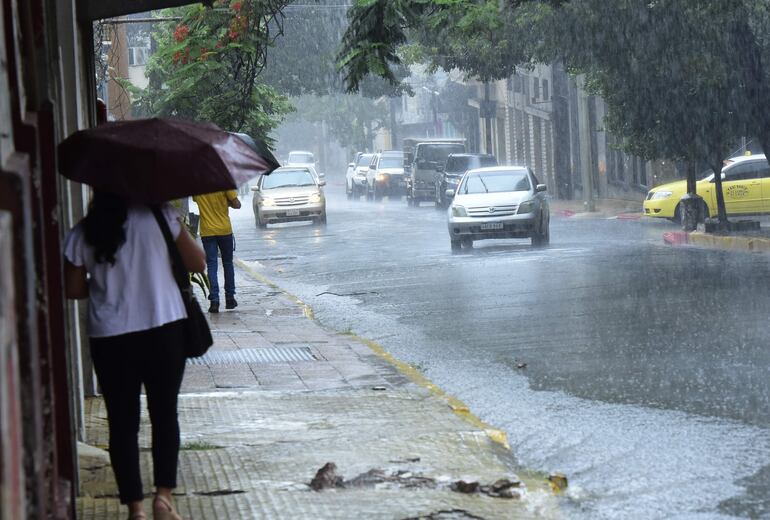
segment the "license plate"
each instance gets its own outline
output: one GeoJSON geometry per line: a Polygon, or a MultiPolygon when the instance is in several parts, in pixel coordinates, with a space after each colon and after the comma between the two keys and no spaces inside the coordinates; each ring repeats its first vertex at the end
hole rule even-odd
{"type": "Polygon", "coordinates": [[[300,210],[296,209],[292,209],[294,210],[287,210],[286,212],[286,216],[288,217],[295,216],[299,216],[300,214],[300,210]]]}
{"type": "Polygon", "coordinates": [[[483,230],[494,230],[503,229],[505,225],[501,222],[491,222],[489,223],[484,223],[480,224],[480,229],[483,230]]]}

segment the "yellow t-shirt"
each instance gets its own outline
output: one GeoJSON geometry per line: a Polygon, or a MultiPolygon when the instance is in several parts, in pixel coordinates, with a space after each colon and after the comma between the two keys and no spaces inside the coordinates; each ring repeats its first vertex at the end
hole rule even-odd
{"type": "Polygon", "coordinates": [[[228,201],[233,200],[237,198],[237,192],[233,190],[219,192],[193,196],[193,199],[199,207],[200,213],[200,236],[204,237],[209,236],[223,236],[232,234],[232,226],[229,217],[229,208],[228,201]]]}

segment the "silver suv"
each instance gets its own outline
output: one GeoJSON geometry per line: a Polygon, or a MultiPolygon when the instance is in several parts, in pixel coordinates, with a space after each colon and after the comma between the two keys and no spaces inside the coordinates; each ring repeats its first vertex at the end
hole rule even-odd
{"type": "Polygon", "coordinates": [[[318,178],[308,166],[287,166],[276,169],[269,175],[262,175],[256,186],[251,189],[255,192],[252,200],[256,226],[262,228],[266,227],[270,223],[287,222],[301,220],[311,220],[322,225],[326,225],[326,203],[323,188],[325,181],[318,178]]]}
{"type": "Polygon", "coordinates": [[[406,193],[406,183],[404,175],[404,154],[400,151],[386,151],[377,154],[374,158],[366,175],[367,191],[367,200],[378,200],[385,196],[392,198],[401,196],[406,193]]]}
{"type": "Polygon", "coordinates": [[[472,247],[474,240],[512,238],[531,238],[533,246],[548,244],[550,239],[549,228],[550,216],[545,184],[540,184],[533,172],[529,168],[504,166],[469,170],[461,180],[456,190],[447,190],[447,198],[455,197],[448,211],[448,229],[452,251],[460,250],[461,246],[472,247]]]}

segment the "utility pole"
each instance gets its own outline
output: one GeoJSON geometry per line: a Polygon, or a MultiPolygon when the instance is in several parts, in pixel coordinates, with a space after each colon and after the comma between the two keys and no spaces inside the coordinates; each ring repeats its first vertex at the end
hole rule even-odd
{"type": "Polygon", "coordinates": [[[593,164],[589,104],[589,98],[588,94],[585,90],[585,80],[584,76],[580,76],[577,81],[578,91],[578,109],[580,154],[581,172],[583,188],[584,209],[589,212],[595,212],[595,203],[593,195],[593,164]]]}
{"type": "Polygon", "coordinates": [[[390,121],[389,121],[391,140],[391,149],[396,150],[401,148],[398,141],[398,137],[396,117],[396,105],[400,98],[396,97],[390,97],[390,121]]]}
{"type": "Polygon", "coordinates": [[[483,115],[485,119],[485,153],[492,154],[492,118],[494,115],[494,111],[490,99],[490,86],[488,81],[484,81],[484,104],[485,106],[483,115]]]}

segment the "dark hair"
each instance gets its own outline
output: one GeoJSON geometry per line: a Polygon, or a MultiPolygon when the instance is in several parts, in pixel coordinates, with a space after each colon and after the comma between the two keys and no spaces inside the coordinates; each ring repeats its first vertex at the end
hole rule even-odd
{"type": "Polygon", "coordinates": [[[117,251],[126,239],[126,233],[123,227],[127,218],[127,203],[123,198],[107,192],[95,191],[90,203],[88,212],[83,221],[85,241],[94,248],[94,258],[97,263],[109,262],[113,266],[116,260],[115,256],[117,251]]]}

